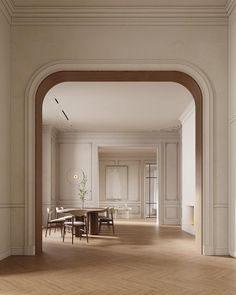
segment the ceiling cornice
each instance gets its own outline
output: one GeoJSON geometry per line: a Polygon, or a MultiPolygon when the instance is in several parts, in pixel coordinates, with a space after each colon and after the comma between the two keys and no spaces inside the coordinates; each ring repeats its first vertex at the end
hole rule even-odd
{"type": "Polygon", "coordinates": [[[11,24],[12,21],[13,7],[11,0],[0,0],[0,8],[3,13],[5,16],[9,24],[11,24]]]}
{"type": "Polygon", "coordinates": [[[234,10],[236,6],[236,0],[228,0],[226,3],[226,10],[228,15],[230,16],[234,10]]]}
{"type": "Polygon", "coordinates": [[[232,12],[236,5],[236,0],[228,0],[225,6],[182,6],[160,7],[156,6],[142,7],[129,6],[125,7],[73,7],[60,7],[44,6],[40,7],[24,6],[17,6],[13,4],[12,0],[0,0],[1,5],[0,6],[9,21],[14,25],[58,25],[62,24],[67,25],[72,25],[76,24],[81,25],[162,25],[160,24],[169,25],[179,24],[186,25],[227,25],[228,21],[228,17],[232,12]]]}
{"type": "Polygon", "coordinates": [[[220,7],[211,8],[207,7],[202,8],[196,7],[195,8],[189,7],[110,7],[90,7],[84,8],[80,7],[68,8],[32,8],[29,7],[25,8],[16,8],[12,16],[12,23],[15,25],[22,25],[34,24],[38,25],[51,24],[66,24],[71,25],[75,24],[88,25],[149,25],[172,24],[199,24],[203,25],[208,24],[227,24],[227,14],[224,8],[220,7]]]}

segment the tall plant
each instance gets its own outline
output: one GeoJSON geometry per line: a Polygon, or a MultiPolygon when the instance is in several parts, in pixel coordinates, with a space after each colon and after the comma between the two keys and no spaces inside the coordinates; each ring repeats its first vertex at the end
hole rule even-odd
{"type": "Polygon", "coordinates": [[[78,194],[80,199],[82,203],[82,207],[84,207],[84,203],[86,199],[87,193],[88,195],[87,185],[88,179],[84,171],[82,169],[82,180],[80,181],[78,181],[78,194]]]}

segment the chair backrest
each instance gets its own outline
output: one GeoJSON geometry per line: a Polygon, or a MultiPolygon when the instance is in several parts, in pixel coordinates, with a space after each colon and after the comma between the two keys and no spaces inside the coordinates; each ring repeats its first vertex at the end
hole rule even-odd
{"type": "Polygon", "coordinates": [[[114,207],[109,207],[108,212],[109,212],[109,216],[107,217],[110,217],[112,220],[114,215],[115,210],[114,207]]]}
{"type": "Polygon", "coordinates": [[[49,208],[47,208],[47,221],[50,221],[52,219],[52,215],[55,214],[55,209],[49,208]]]}
{"type": "Polygon", "coordinates": [[[58,213],[62,212],[60,211],[64,209],[64,207],[56,207],[56,212],[58,213]]]}
{"type": "Polygon", "coordinates": [[[64,207],[56,207],[56,215],[57,219],[60,215],[62,216],[66,215],[60,211],[64,209],[64,207]]]}
{"type": "Polygon", "coordinates": [[[79,210],[74,210],[69,213],[72,215],[78,217],[82,217],[87,216],[87,211],[82,209],[77,209],[79,210]]]}

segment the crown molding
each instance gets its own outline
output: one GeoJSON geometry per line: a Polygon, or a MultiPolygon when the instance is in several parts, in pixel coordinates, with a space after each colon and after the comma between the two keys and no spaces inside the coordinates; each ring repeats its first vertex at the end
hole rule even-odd
{"type": "Polygon", "coordinates": [[[125,144],[139,146],[153,145],[154,146],[159,143],[167,141],[173,142],[179,142],[180,138],[179,131],[176,130],[172,131],[167,131],[145,132],[60,132],[57,137],[57,143],[92,143],[97,144],[103,146],[103,144],[110,146],[111,145],[123,146],[125,144]]]}
{"type": "Polygon", "coordinates": [[[229,21],[229,25],[232,25],[236,20],[236,0],[228,0],[227,3],[227,9],[229,21]]]}
{"type": "Polygon", "coordinates": [[[0,10],[2,11],[8,22],[10,25],[12,22],[13,8],[13,4],[12,4],[11,0],[0,0],[0,10]]]}
{"type": "Polygon", "coordinates": [[[226,3],[225,9],[226,9],[228,16],[230,16],[234,10],[236,6],[236,0],[228,0],[226,3]]]}
{"type": "Polygon", "coordinates": [[[12,16],[12,25],[48,25],[53,24],[58,25],[62,24],[73,25],[79,24],[80,25],[157,25],[180,24],[184,25],[188,24],[197,25],[227,25],[227,13],[224,7],[58,7],[54,8],[50,7],[23,7],[15,7],[12,16]]]}
{"type": "Polygon", "coordinates": [[[228,25],[228,16],[232,11],[235,6],[235,0],[228,0],[225,6],[165,6],[143,6],[111,7],[107,6],[99,7],[84,7],[78,6],[74,7],[70,6],[65,7],[59,6],[55,7],[47,6],[17,6],[10,0],[0,0],[0,7],[6,16],[9,22],[13,25],[83,25],[176,25],[228,25]]]}

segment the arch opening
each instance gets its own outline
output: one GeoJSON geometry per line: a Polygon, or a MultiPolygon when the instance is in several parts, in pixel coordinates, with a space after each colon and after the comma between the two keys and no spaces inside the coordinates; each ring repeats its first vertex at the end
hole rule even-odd
{"type": "Polygon", "coordinates": [[[60,71],[52,74],[45,78],[38,87],[35,98],[35,246],[36,254],[42,253],[42,236],[41,232],[42,224],[42,104],[45,96],[49,89],[58,84],[64,82],[138,82],[175,82],[180,84],[188,89],[192,95],[194,99],[196,107],[196,218],[197,222],[196,227],[196,237],[197,247],[200,253],[202,253],[202,236],[203,188],[203,131],[202,133],[203,127],[203,98],[201,90],[197,82],[188,74],[178,71],[60,71]]]}

